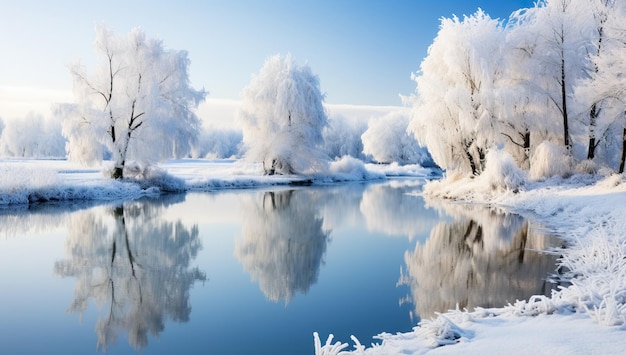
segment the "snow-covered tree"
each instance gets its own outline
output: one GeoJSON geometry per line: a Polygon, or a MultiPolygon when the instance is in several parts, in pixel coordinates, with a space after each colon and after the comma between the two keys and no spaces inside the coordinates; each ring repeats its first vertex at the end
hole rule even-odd
{"type": "Polygon", "coordinates": [[[560,122],[560,126],[563,145],[571,152],[572,146],[572,118],[578,114],[573,111],[574,103],[573,91],[575,82],[584,74],[587,67],[587,56],[590,40],[590,30],[593,25],[589,0],[544,0],[536,3],[534,7],[519,13],[519,22],[523,24],[526,37],[535,42],[534,52],[530,59],[532,63],[534,89],[546,97],[545,119],[560,122]]]}
{"type": "Polygon", "coordinates": [[[290,55],[284,56],[276,55],[267,59],[260,71],[243,90],[242,108],[237,115],[243,129],[243,139],[246,151],[245,156],[248,160],[262,163],[264,173],[269,175],[302,173],[310,170],[321,169],[327,159],[320,149],[323,139],[322,131],[329,121],[323,104],[324,96],[320,91],[319,80],[313,73],[308,65],[297,65],[290,55]]]}
{"type": "Polygon", "coordinates": [[[368,128],[361,137],[363,144],[363,153],[372,156],[375,161],[381,163],[390,163],[395,162],[403,164],[419,163],[420,164],[429,163],[431,159],[426,149],[421,147],[412,135],[407,132],[409,121],[408,115],[402,112],[391,112],[383,117],[370,121],[368,128]]]}
{"type": "Polygon", "coordinates": [[[435,161],[441,168],[479,175],[483,168],[485,152],[493,143],[496,131],[493,125],[495,112],[494,86],[501,74],[501,45],[504,40],[504,29],[501,22],[491,18],[480,9],[476,13],[461,20],[456,17],[442,19],[439,32],[420,67],[421,71],[414,78],[417,84],[417,98],[413,98],[412,118],[409,129],[421,144],[427,146],[435,161]]]}
{"type": "Polygon", "coordinates": [[[323,129],[324,151],[331,159],[340,158],[344,156],[351,156],[358,159],[365,160],[366,158],[363,152],[363,145],[361,135],[367,130],[367,123],[359,120],[352,120],[339,115],[334,117],[329,117],[329,125],[323,129]]]}
{"type": "Polygon", "coordinates": [[[95,163],[101,161],[106,150],[112,154],[114,162],[112,178],[123,178],[125,164],[130,160],[150,163],[164,158],[181,157],[188,153],[196,136],[200,122],[193,111],[206,96],[205,90],[194,90],[190,85],[188,75],[189,60],[186,51],[167,50],[159,39],[147,39],[142,29],[134,29],[126,36],[118,36],[100,24],[96,29],[96,51],[100,61],[95,71],[91,73],[80,63],[69,66],[73,79],[76,104],[58,105],[57,112],[66,118],[63,125],[63,133],[68,139],[68,158],[86,163],[95,163]]]}
{"type": "Polygon", "coordinates": [[[192,147],[190,155],[194,158],[213,158],[217,159],[230,158],[238,155],[241,143],[243,138],[241,130],[229,129],[217,129],[213,128],[209,129],[204,128],[198,137],[197,141],[192,147]]]}
{"type": "Polygon", "coordinates": [[[626,54],[626,6],[623,2],[607,0],[590,0],[594,3],[595,33],[595,38],[593,50],[589,58],[591,62],[591,69],[588,76],[578,81],[575,94],[580,101],[582,107],[589,110],[589,130],[588,159],[594,158],[596,148],[605,152],[605,162],[609,164],[619,164],[618,172],[623,173],[626,153],[626,54]]]}
{"type": "Polygon", "coordinates": [[[15,157],[64,157],[66,140],[61,133],[61,122],[52,118],[45,118],[39,114],[29,113],[25,117],[18,119],[14,119],[7,121],[6,126],[0,135],[0,155],[15,157]]]}

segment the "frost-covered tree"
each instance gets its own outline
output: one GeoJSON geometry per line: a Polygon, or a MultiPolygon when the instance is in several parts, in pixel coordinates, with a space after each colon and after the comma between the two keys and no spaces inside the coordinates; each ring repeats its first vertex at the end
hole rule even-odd
{"type": "Polygon", "coordinates": [[[324,152],[332,159],[339,158],[346,156],[351,156],[358,159],[365,160],[366,158],[363,152],[363,144],[361,136],[367,129],[367,123],[359,120],[352,120],[342,116],[336,116],[329,119],[329,125],[323,129],[324,152]]]}
{"type": "Polygon", "coordinates": [[[18,119],[14,119],[7,121],[6,126],[0,135],[0,155],[15,157],[33,157],[37,158],[48,157],[64,157],[66,140],[61,133],[61,122],[53,118],[45,118],[41,115],[33,113],[29,113],[25,117],[18,119]]]}
{"type": "Polygon", "coordinates": [[[493,125],[496,108],[495,92],[494,87],[501,73],[500,52],[504,37],[504,31],[501,22],[491,18],[480,9],[474,14],[460,19],[456,17],[442,19],[439,32],[421,65],[419,75],[414,76],[417,86],[417,98],[413,98],[412,118],[409,129],[421,144],[427,146],[435,161],[441,168],[459,171],[476,175],[482,172],[486,150],[493,144],[496,130],[493,125]]]}
{"type": "Polygon", "coordinates": [[[194,158],[202,158],[219,159],[230,158],[238,155],[241,143],[243,138],[241,130],[229,129],[216,129],[203,129],[198,138],[196,143],[192,147],[190,155],[194,158]]]}
{"type": "Polygon", "coordinates": [[[60,115],[66,118],[63,125],[63,133],[68,139],[68,158],[85,163],[95,163],[101,161],[106,150],[111,153],[114,161],[112,177],[117,179],[122,178],[127,161],[152,162],[169,157],[182,157],[188,153],[196,136],[200,122],[193,111],[206,96],[205,90],[194,90],[190,85],[188,75],[189,60],[186,51],[167,50],[159,39],[147,39],[142,29],[134,29],[126,36],[115,35],[111,30],[100,25],[96,27],[96,51],[100,61],[95,71],[88,73],[87,68],[78,63],[70,66],[73,82],[76,104],[61,105],[56,109],[60,115]]]}
{"type": "Polygon", "coordinates": [[[246,151],[245,156],[248,160],[262,163],[264,173],[269,175],[302,173],[311,170],[321,169],[327,159],[322,152],[320,147],[323,142],[322,132],[328,121],[327,115],[323,105],[324,97],[320,90],[319,79],[313,73],[308,65],[297,65],[290,55],[284,56],[276,55],[267,59],[260,71],[242,91],[242,107],[237,116],[243,128],[243,139],[246,151]]]}
{"type": "Polygon", "coordinates": [[[557,125],[550,121],[545,120],[545,95],[537,91],[534,81],[535,70],[533,61],[537,48],[536,38],[529,38],[523,19],[524,9],[512,14],[507,24],[506,31],[506,38],[501,52],[503,64],[502,73],[496,86],[497,110],[497,130],[502,139],[502,144],[507,152],[514,158],[519,166],[528,169],[532,150],[537,142],[545,140],[550,132],[556,131],[557,125]]]}
{"type": "Polygon", "coordinates": [[[573,110],[573,97],[574,83],[585,73],[590,31],[592,24],[590,12],[589,0],[544,0],[536,3],[534,7],[518,13],[518,21],[523,24],[526,37],[531,40],[535,41],[535,48],[531,58],[532,64],[534,89],[544,95],[547,103],[545,107],[545,119],[559,121],[563,145],[571,152],[572,146],[572,119],[576,114],[573,110]]]}
{"type": "Polygon", "coordinates": [[[623,173],[626,156],[626,54],[626,6],[623,2],[607,0],[593,0],[594,8],[594,18],[596,19],[595,36],[593,51],[589,57],[592,67],[589,75],[578,82],[575,93],[581,102],[582,107],[589,110],[589,132],[588,159],[592,159],[595,155],[596,148],[606,151],[604,160],[609,164],[619,163],[618,172],[623,173]],[[605,145],[599,145],[603,140],[605,145]]]}
{"type": "Polygon", "coordinates": [[[409,121],[408,115],[402,112],[391,112],[383,117],[370,121],[368,128],[361,137],[363,144],[363,152],[367,155],[372,156],[375,161],[381,163],[390,163],[395,162],[403,164],[410,164],[415,163],[428,165],[431,159],[426,149],[421,147],[412,135],[407,132],[409,121]]]}

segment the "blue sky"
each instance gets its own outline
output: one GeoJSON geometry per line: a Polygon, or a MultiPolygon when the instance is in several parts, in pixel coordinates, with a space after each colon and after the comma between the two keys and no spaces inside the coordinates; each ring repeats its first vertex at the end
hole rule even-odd
{"type": "Polygon", "coordinates": [[[16,96],[30,94],[42,98],[66,98],[71,90],[71,80],[66,64],[79,60],[93,68],[94,60],[93,43],[95,38],[94,23],[102,22],[122,35],[135,27],[142,27],[149,37],[160,37],[167,48],[188,50],[191,61],[191,80],[194,87],[208,89],[210,98],[238,99],[240,91],[260,68],[267,57],[277,53],[290,53],[300,63],[308,63],[319,78],[328,103],[363,105],[401,105],[399,94],[410,94],[416,87],[409,77],[419,66],[437,32],[440,18],[473,13],[480,7],[493,17],[505,18],[516,9],[532,6],[533,0],[445,0],[433,1],[411,0],[235,0],[175,1],[121,0],[99,1],[70,0],[42,1],[24,0],[16,1],[0,0],[0,49],[0,106],[0,117],[13,113],[8,107],[16,96]]]}

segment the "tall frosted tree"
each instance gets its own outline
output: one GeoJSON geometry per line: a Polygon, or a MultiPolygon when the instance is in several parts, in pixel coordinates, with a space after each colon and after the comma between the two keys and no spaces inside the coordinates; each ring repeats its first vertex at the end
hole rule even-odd
{"type": "Polygon", "coordinates": [[[244,143],[246,151],[245,156],[250,161],[262,163],[264,173],[268,175],[279,174],[294,174],[317,170],[324,168],[324,162],[328,160],[322,152],[321,147],[323,140],[322,130],[329,122],[323,105],[324,97],[320,90],[319,79],[313,73],[308,65],[297,65],[290,55],[284,56],[276,55],[267,59],[260,71],[242,91],[242,107],[238,114],[238,118],[242,126],[244,143]]]}
{"type": "MultiPolygon", "coordinates": [[[[616,163],[615,158],[619,159],[619,172],[623,174],[626,161],[626,46],[626,4],[618,1],[597,0],[599,10],[595,17],[600,17],[603,21],[597,22],[602,24],[601,30],[602,36],[601,46],[595,54],[590,56],[593,66],[593,70],[590,75],[579,82],[575,92],[585,107],[591,107],[592,113],[595,106],[598,120],[597,122],[599,137],[606,141],[606,147],[609,163],[616,163]]],[[[590,136],[590,141],[594,136],[590,136]]]]}
{"type": "Polygon", "coordinates": [[[572,117],[577,114],[573,111],[574,104],[573,97],[574,84],[585,72],[587,68],[587,55],[589,48],[591,21],[589,1],[573,0],[544,0],[536,3],[534,7],[520,14],[519,19],[523,24],[527,38],[536,41],[534,54],[531,59],[532,63],[534,83],[534,90],[543,93],[547,103],[546,110],[546,119],[560,121],[561,132],[563,145],[571,152],[572,144],[572,117]]]}
{"type": "Polygon", "coordinates": [[[96,40],[95,47],[99,60],[98,67],[91,73],[80,63],[70,66],[76,103],[60,105],[56,111],[64,117],[63,133],[68,139],[67,149],[69,159],[91,164],[101,161],[106,151],[110,153],[114,161],[112,178],[123,178],[125,164],[130,160],[148,163],[172,157],[181,157],[188,153],[196,137],[200,123],[193,110],[206,98],[205,90],[195,90],[190,85],[188,74],[189,60],[186,51],[165,49],[161,40],[147,38],[142,30],[135,29],[125,36],[119,36],[100,24],[96,29],[96,40]]]}
{"type": "Polygon", "coordinates": [[[480,9],[474,14],[460,19],[456,17],[442,19],[439,32],[420,67],[420,72],[414,78],[417,84],[417,97],[413,98],[412,118],[409,129],[421,144],[427,146],[435,161],[442,168],[477,175],[483,170],[485,153],[495,139],[494,117],[496,110],[495,106],[494,89],[500,74],[500,47],[505,38],[501,22],[491,18],[480,9]]]}

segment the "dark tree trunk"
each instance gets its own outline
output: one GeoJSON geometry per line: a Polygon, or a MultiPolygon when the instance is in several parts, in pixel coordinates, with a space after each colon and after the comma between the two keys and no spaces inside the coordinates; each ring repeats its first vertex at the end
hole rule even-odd
{"type": "Polygon", "coordinates": [[[476,164],[472,155],[469,151],[467,148],[465,152],[469,162],[472,173],[472,175],[477,176],[478,174],[478,170],[476,164]]]}
{"type": "Polygon", "coordinates": [[[561,67],[561,83],[560,81],[561,88],[562,110],[563,121],[564,133],[564,144],[568,152],[571,153],[571,143],[569,138],[568,117],[567,106],[566,85],[565,62],[563,50],[562,48],[561,67]]]}
{"type": "Polygon", "coordinates": [[[624,127],[624,131],[622,133],[622,158],[620,159],[619,168],[619,172],[621,175],[624,171],[624,161],[626,161],[626,127],[624,127]]]}
{"type": "Polygon", "coordinates": [[[595,155],[595,149],[597,146],[595,134],[596,124],[598,112],[597,111],[597,106],[595,103],[591,108],[589,116],[590,118],[589,137],[588,150],[587,159],[590,160],[594,159],[595,155]]]}
{"type": "Polygon", "coordinates": [[[526,157],[529,158],[530,152],[530,141],[531,135],[529,130],[526,130],[525,134],[524,135],[524,140],[523,147],[526,157]]]}
{"type": "Polygon", "coordinates": [[[123,179],[123,166],[121,167],[117,167],[116,165],[113,170],[111,176],[114,179],[123,179]]]}

